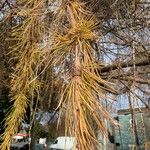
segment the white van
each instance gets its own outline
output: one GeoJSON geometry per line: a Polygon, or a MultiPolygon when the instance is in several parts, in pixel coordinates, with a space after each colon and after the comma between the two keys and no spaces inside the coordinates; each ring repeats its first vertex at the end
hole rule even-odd
{"type": "Polygon", "coordinates": [[[58,137],[53,144],[50,145],[50,149],[67,150],[77,150],[77,142],[75,138],[76,137],[58,137]]]}

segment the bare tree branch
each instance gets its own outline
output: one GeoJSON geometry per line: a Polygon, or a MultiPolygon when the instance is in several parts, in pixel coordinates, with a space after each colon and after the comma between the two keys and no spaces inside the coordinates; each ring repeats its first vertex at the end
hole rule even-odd
{"type": "MultiPolygon", "coordinates": [[[[103,73],[118,69],[119,68],[123,68],[132,67],[134,63],[133,61],[128,61],[130,62],[125,62],[119,63],[108,65],[100,69],[99,68],[99,73],[103,73]]],[[[150,60],[148,59],[144,60],[141,60],[135,63],[135,64],[137,67],[146,66],[150,65],[150,60]]]]}

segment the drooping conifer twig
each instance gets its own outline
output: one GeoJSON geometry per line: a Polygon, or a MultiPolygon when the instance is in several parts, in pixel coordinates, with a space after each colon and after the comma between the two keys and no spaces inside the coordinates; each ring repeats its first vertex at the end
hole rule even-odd
{"type": "Polygon", "coordinates": [[[115,124],[117,123],[112,119],[110,114],[106,111],[103,105],[103,101],[105,100],[105,94],[110,91],[115,93],[117,91],[113,88],[113,84],[108,82],[104,80],[99,76],[98,69],[101,66],[96,62],[95,55],[95,49],[91,46],[91,42],[96,40],[97,37],[93,30],[95,25],[95,19],[92,13],[86,8],[84,4],[77,0],[73,0],[71,1],[66,1],[65,6],[63,2],[63,4],[60,8],[52,26],[55,30],[52,35],[52,47],[49,52],[49,58],[55,60],[51,62],[59,67],[59,71],[60,69],[63,73],[62,78],[65,79],[60,98],[58,107],[61,115],[63,111],[65,115],[65,131],[66,135],[74,136],[77,139],[78,145],[81,150],[98,149],[98,143],[95,131],[94,126],[97,126],[102,135],[107,136],[107,130],[104,124],[104,117],[110,121],[115,124]],[[69,59],[70,66],[67,70],[64,62],[69,59]]]}
{"type": "Polygon", "coordinates": [[[14,103],[6,119],[5,124],[5,131],[3,135],[3,142],[1,146],[1,150],[9,150],[12,138],[17,132],[19,127],[21,124],[23,120],[29,103],[30,103],[30,99],[34,98],[38,93],[41,86],[41,84],[36,77],[38,72],[37,69],[35,70],[40,63],[42,49],[38,46],[38,40],[39,42],[41,37],[42,38],[44,30],[43,25],[40,21],[41,21],[41,9],[40,11],[42,4],[43,6],[43,2],[36,0],[37,1],[28,0],[24,0],[26,1],[21,1],[19,2],[23,4],[23,9],[20,10],[17,15],[20,16],[24,17],[24,22],[20,25],[15,27],[12,33],[12,37],[16,42],[16,44],[11,53],[18,59],[18,62],[12,75],[11,86],[11,90],[10,95],[13,102],[14,103]]]}

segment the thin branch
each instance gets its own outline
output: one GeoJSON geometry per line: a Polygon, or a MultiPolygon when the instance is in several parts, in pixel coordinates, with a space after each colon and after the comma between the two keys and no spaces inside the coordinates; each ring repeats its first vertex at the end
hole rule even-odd
{"type": "MultiPolygon", "coordinates": [[[[136,98],[138,98],[145,106],[145,107],[149,109],[150,111],[150,107],[142,100],[144,99],[141,99],[135,92],[134,94],[136,98]]],[[[125,84],[125,83],[120,80],[119,80],[129,91],[133,94],[132,90],[131,92],[130,89],[130,87],[125,84]]]]}
{"type": "MultiPolygon", "coordinates": [[[[103,73],[118,69],[118,67],[121,68],[119,67],[123,68],[132,67],[133,65],[133,61],[128,61],[130,62],[125,62],[109,65],[108,65],[100,69],[99,70],[100,75],[102,73],[103,73]]],[[[140,61],[135,63],[135,67],[136,65],[137,67],[150,65],[150,60],[148,59],[144,60],[140,60],[140,61]]]]}
{"type": "Polygon", "coordinates": [[[0,7],[0,12],[2,10],[7,2],[6,1],[8,0],[5,0],[0,7]]]}
{"type": "Polygon", "coordinates": [[[6,0],[6,2],[10,9],[12,9],[13,8],[8,0],[6,0]]]}
{"type": "Polygon", "coordinates": [[[125,81],[136,81],[137,83],[144,84],[149,84],[150,86],[150,80],[146,79],[144,79],[146,80],[137,78],[129,77],[113,77],[113,79],[117,79],[118,80],[119,79],[125,81]]]}
{"type": "Polygon", "coordinates": [[[5,6],[6,3],[11,10],[13,8],[8,0],[5,0],[0,7],[0,12],[5,6]]]}

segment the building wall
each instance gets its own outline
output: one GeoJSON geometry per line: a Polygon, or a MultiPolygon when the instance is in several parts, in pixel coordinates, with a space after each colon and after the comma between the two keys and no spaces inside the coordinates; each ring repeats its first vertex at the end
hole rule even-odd
{"type": "MultiPolygon", "coordinates": [[[[120,125],[120,131],[119,128],[116,128],[115,131],[115,143],[120,143],[120,149],[123,150],[129,150],[129,144],[134,144],[134,139],[132,126],[130,122],[131,118],[131,114],[129,112],[128,114],[124,114],[118,115],[118,117],[120,125]]],[[[144,114],[144,124],[146,132],[145,133],[147,134],[144,134],[144,129],[141,117],[141,113],[136,113],[135,116],[137,127],[137,133],[140,145],[140,149],[142,150],[143,149],[142,147],[145,141],[145,136],[150,142],[150,117],[149,113],[144,114]]]]}

